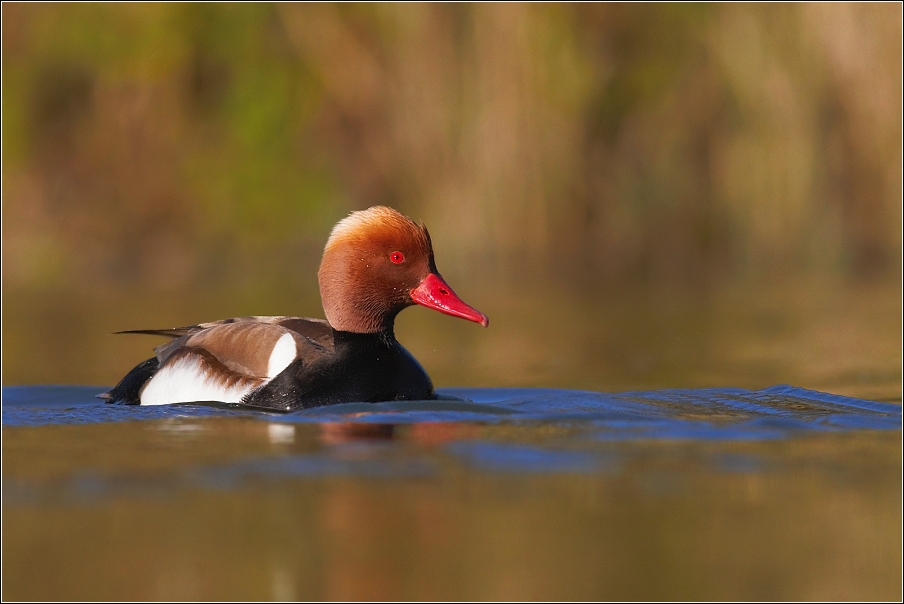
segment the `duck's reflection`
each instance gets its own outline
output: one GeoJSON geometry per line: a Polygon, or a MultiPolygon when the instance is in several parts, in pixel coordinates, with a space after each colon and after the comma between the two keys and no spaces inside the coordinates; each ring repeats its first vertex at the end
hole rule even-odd
{"type": "Polygon", "coordinates": [[[268,439],[271,444],[295,444],[296,428],[293,424],[271,423],[267,427],[267,431],[268,439]]]}
{"type": "Polygon", "coordinates": [[[407,440],[419,445],[436,446],[459,440],[475,438],[481,433],[481,427],[459,422],[425,422],[402,426],[394,424],[347,422],[330,422],[320,424],[319,439],[321,443],[329,445],[346,444],[354,442],[386,440],[407,440]]]}
{"type": "Polygon", "coordinates": [[[322,443],[328,445],[337,445],[364,441],[387,440],[394,439],[396,425],[389,424],[343,422],[320,423],[319,438],[322,443]]]}
{"type": "Polygon", "coordinates": [[[408,437],[414,442],[420,445],[431,446],[437,446],[460,440],[465,440],[479,437],[482,428],[477,425],[461,422],[423,422],[412,425],[408,437]]]}

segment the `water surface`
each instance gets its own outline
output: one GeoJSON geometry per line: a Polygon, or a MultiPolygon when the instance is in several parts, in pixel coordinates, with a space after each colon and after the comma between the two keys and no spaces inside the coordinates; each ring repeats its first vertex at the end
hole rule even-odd
{"type": "Polygon", "coordinates": [[[665,390],[618,393],[546,389],[441,389],[442,400],[341,405],[285,414],[198,404],[142,408],[107,405],[93,398],[101,387],[48,386],[3,388],[3,596],[8,599],[706,599],[895,599],[901,590],[901,406],[782,386],[753,391],[738,389],[665,390]]]}

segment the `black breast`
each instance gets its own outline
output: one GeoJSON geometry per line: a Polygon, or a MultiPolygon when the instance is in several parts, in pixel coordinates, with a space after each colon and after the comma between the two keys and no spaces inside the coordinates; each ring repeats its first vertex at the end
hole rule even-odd
{"type": "Polygon", "coordinates": [[[333,349],[330,354],[320,355],[313,359],[299,358],[267,384],[244,399],[244,404],[287,410],[350,402],[376,402],[392,400],[421,400],[435,398],[432,382],[422,367],[406,349],[390,334],[358,334],[333,330],[333,349]]]}

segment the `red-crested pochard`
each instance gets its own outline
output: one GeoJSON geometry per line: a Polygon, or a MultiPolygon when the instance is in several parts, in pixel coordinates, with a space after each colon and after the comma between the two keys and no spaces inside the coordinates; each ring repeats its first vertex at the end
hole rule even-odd
{"type": "Polygon", "coordinates": [[[463,302],[438,274],[428,229],[391,208],[379,206],[352,213],[334,227],[325,247],[318,275],[322,302],[327,320],[281,316],[235,318],[173,329],[124,331],[173,337],[173,341],[155,348],[156,356],[139,364],[108,392],[98,395],[110,402],[147,405],[209,401],[235,403],[286,410],[357,401],[418,400],[435,398],[432,382],[423,368],[395,338],[393,327],[397,313],[415,303],[488,326],[488,317],[463,302]]]}

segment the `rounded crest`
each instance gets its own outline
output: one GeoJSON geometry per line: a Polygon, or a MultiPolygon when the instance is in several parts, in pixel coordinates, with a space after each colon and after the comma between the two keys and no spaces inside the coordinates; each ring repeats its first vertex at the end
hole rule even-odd
{"type": "Polygon", "coordinates": [[[414,242],[424,248],[430,248],[429,237],[424,227],[419,225],[403,214],[391,208],[384,206],[375,206],[365,210],[355,211],[335,225],[325,246],[325,252],[342,243],[351,243],[367,241],[382,241],[397,238],[414,242]]]}

